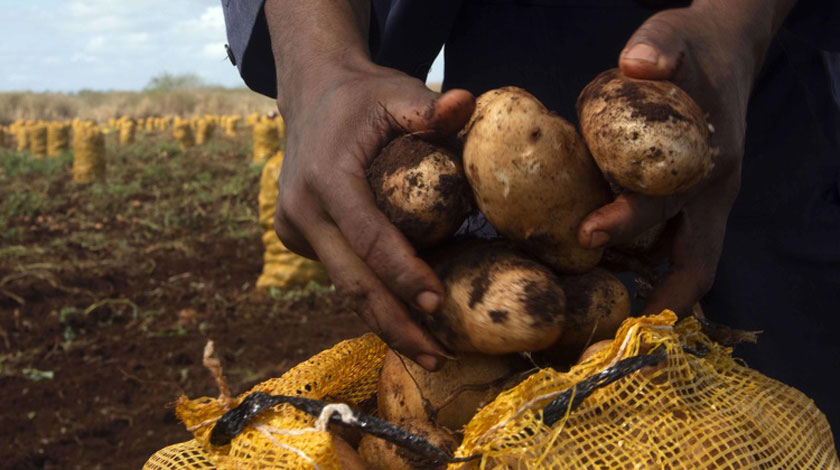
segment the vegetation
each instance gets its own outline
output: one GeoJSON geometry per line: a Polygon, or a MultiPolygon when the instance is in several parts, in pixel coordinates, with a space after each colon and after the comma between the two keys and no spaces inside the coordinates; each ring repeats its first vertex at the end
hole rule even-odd
{"type": "Polygon", "coordinates": [[[85,90],[74,93],[48,93],[14,92],[0,93],[0,124],[6,124],[17,119],[50,120],[65,120],[77,117],[101,121],[117,116],[141,117],[171,115],[190,117],[208,114],[248,114],[254,112],[264,113],[277,110],[274,101],[244,88],[231,89],[205,84],[198,76],[164,74],[152,79],[142,92],[120,91],[93,91],[85,90]]]}

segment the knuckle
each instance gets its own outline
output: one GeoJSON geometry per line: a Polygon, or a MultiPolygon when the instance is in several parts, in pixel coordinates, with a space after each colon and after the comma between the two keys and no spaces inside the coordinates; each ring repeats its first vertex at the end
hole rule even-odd
{"type": "Polygon", "coordinates": [[[278,197],[275,221],[276,222],[280,220],[287,223],[284,225],[291,225],[298,219],[298,215],[301,208],[299,203],[301,198],[300,198],[295,190],[288,190],[286,191],[281,191],[278,197]]]}

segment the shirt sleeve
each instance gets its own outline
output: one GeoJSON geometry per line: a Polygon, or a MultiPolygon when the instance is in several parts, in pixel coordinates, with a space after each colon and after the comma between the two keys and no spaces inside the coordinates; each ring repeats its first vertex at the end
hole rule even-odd
{"type": "Polygon", "coordinates": [[[799,36],[817,48],[825,51],[840,52],[840,1],[834,0],[799,0],[787,18],[784,27],[793,33],[799,36]]]}
{"type": "Polygon", "coordinates": [[[265,0],[222,0],[228,42],[232,59],[245,83],[250,89],[267,96],[276,98],[277,89],[275,68],[268,27],[263,9],[265,0]]]}

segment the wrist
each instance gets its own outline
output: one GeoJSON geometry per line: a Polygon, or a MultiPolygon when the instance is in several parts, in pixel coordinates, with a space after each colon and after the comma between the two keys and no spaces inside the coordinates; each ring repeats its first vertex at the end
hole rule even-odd
{"type": "Polygon", "coordinates": [[[310,57],[297,67],[289,67],[289,64],[276,63],[277,72],[277,99],[278,109],[285,118],[296,114],[298,110],[309,108],[320,97],[346,84],[361,80],[374,73],[377,67],[365,54],[355,54],[348,51],[338,56],[324,55],[317,57],[310,57]]]}

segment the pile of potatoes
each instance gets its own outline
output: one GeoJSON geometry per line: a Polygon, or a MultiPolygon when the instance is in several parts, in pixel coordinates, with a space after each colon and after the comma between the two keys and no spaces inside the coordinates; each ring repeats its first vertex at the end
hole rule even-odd
{"type": "MultiPolygon", "coordinates": [[[[377,399],[378,415],[450,451],[458,447],[459,433],[481,406],[493,400],[499,392],[516,384],[534,363],[523,359],[521,353],[531,353],[545,365],[566,369],[580,359],[586,347],[613,337],[622,321],[630,315],[630,299],[626,288],[610,271],[599,267],[604,250],[580,247],[577,234],[581,221],[591,212],[613,200],[615,188],[657,196],[687,191],[712,169],[711,130],[702,111],[685,92],[669,82],[631,79],[612,69],[600,75],[583,90],[577,103],[582,137],[571,123],[546,109],[534,96],[516,86],[491,90],[478,97],[475,112],[460,136],[459,146],[430,142],[409,134],[397,138],[384,148],[368,169],[368,179],[378,205],[434,269],[446,288],[441,310],[433,315],[414,311],[415,316],[453,356],[439,371],[429,372],[394,351],[388,352],[381,375],[377,399]],[[496,240],[454,239],[455,231],[478,208],[502,237],[496,240]]],[[[357,448],[365,467],[346,468],[395,469],[442,468],[376,437],[363,436],[357,448]]]]}

